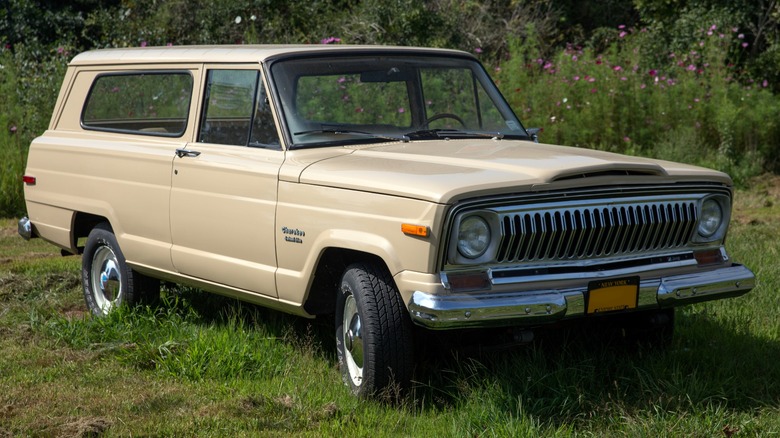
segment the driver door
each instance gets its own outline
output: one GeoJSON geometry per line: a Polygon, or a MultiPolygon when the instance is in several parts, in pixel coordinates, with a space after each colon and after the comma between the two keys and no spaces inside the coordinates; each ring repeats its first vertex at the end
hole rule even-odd
{"type": "Polygon", "coordinates": [[[277,293],[274,276],[277,264],[274,231],[279,169],[284,159],[284,154],[279,145],[279,138],[267,101],[261,71],[257,64],[230,66],[207,66],[197,141],[177,151],[172,178],[171,207],[172,261],[177,271],[183,274],[249,292],[276,297],[277,293]]]}

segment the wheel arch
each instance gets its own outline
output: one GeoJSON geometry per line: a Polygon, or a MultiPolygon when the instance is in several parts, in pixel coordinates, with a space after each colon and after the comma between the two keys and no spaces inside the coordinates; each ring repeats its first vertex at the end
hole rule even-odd
{"type": "Polygon", "coordinates": [[[313,315],[334,314],[336,303],[337,289],[342,275],[348,266],[357,262],[370,262],[389,270],[387,264],[381,257],[368,252],[345,248],[335,247],[328,247],[321,253],[314,271],[314,277],[310,286],[303,306],[307,313],[313,315]]]}
{"type": "Polygon", "coordinates": [[[73,215],[71,227],[71,248],[76,250],[75,254],[82,254],[84,250],[83,239],[86,239],[91,231],[96,226],[101,223],[105,223],[114,230],[110,222],[106,217],[89,213],[77,211],[73,215]]]}

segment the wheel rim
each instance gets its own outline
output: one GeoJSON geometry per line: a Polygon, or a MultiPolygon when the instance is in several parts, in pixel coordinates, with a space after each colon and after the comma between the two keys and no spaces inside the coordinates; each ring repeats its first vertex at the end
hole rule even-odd
{"type": "Polygon", "coordinates": [[[123,290],[122,286],[121,277],[116,256],[112,249],[106,246],[100,246],[93,256],[91,267],[91,279],[92,293],[97,307],[105,314],[120,302],[123,290]]]}
{"type": "Polygon", "coordinates": [[[346,299],[344,306],[343,322],[343,341],[345,352],[346,363],[349,375],[352,382],[355,386],[361,386],[363,379],[363,344],[361,319],[357,309],[356,302],[353,296],[349,295],[346,299]]]}

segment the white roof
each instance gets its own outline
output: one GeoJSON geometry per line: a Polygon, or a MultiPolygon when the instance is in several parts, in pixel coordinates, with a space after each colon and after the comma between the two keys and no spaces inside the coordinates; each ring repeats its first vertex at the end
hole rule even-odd
{"type": "Polygon", "coordinates": [[[411,47],[364,45],[325,45],[311,44],[309,45],[224,45],[202,46],[176,46],[110,49],[102,49],[83,52],[72,59],[70,65],[140,64],[147,63],[228,63],[261,62],[273,56],[288,54],[305,53],[322,53],[367,51],[413,53],[427,53],[452,54],[472,56],[465,52],[455,50],[411,47]]]}

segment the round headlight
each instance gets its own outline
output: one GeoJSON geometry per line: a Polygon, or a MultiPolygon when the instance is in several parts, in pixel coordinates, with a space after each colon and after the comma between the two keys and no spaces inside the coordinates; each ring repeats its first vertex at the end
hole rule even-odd
{"type": "Polygon", "coordinates": [[[723,220],[723,210],[720,204],[717,200],[711,198],[706,200],[702,203],[701,216],[699,222],[697,232],[703,237],[710,237],[717,232],[721,225],[723,220]]]}
{"type": "Polygon", "coordinates": [[[460,222],[460,226],[458,232],[458,244],[457,242],[458,251],[465,257],[472,259],[478,258],[484,254],[490,243],[491,235],[489,226],[485,219],[478,216],[470,216],[465,218],[460,222]]]}

